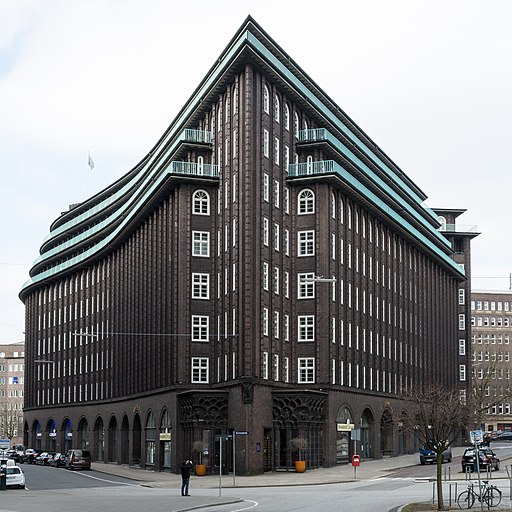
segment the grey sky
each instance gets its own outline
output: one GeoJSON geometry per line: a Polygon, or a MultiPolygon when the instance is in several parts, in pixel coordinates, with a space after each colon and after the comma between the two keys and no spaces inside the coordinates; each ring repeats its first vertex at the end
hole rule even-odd
{"type": "Polygon", "coordinates": [[[460,225],[477,226],[482,234],[473,241],[473,288],[507,290],[512,269],[510,258],[509,213],[512,167],[509,156],[512,110],[512,2],[505,0],[375,0],[291,1],[197,0],[191,3],[165,0],[0,0],[0,168],[2,174],[0,272],[0,344],[23,340],[24,308],[17,295],[52,221],[72,203],[82,201],[125,174],[152,148],[249,13],[343,110],[377,143],[428,196],[427,207],[462,208],[469,210],[459,218],[460,225]],[[88,150],[96,165],[92,172],[87,165],[88,150]]]}

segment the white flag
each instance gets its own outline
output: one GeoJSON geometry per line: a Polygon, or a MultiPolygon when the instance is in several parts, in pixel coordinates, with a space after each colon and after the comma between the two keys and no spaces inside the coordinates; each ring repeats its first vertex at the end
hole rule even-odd
{"type": "Polygon", "coordinates": [[[95,169],[94,168],[94,162],[91,157],[89,152],[88,155],[88,164],[91,170],[95,169]]]}

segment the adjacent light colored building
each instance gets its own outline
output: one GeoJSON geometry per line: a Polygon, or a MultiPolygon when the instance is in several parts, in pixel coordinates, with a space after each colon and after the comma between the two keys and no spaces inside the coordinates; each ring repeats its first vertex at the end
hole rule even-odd
{"type": "Polygon", "coordinates": [[[9,438],[12,445],[23,443],[23,415],[24,393],[24,367],[25,347],[24,342],[10,344],[0,345],[0,438],[4,439],[9,438]]]}
{"type": "Polygon", "coordinates": [[[472,369],[474,386],[481,386],[485,391],[489,406],[488,415],[484,428],[489,431],[498,430],[512,430],[511,396],[510,381],[512,324],[512,291],[473,291],[471,296],[472,350],[472,369]]]}

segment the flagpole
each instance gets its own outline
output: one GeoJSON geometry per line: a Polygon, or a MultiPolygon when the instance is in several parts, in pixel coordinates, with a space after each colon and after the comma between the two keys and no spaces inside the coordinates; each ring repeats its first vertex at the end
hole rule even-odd
{"type": "MultiPolygon", "coordinates": [[[[88,166],[89,166],[91,171],[94,169],[95,165],[93,160],[91,156],[89,150],[88,153],[88,166]]],[[[88,199],[89,195],[89,173],[87,173],[86,186],[86,198],[84,199],[88,199]]]]}

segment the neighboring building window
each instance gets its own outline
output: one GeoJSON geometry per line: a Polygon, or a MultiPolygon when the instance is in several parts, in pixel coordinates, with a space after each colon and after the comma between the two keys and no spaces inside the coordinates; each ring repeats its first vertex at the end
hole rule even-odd
{"type": "Polygon", "coordinates": [[[192,315],[192,341],[196,341],[209,342],[209,317],[204,315],[192,315]]]}
{"type": "Polygon", "coordinates": [[[315,284],[313,280],[314,278],[314,273],[298,273],[298,299],[311,298],[315,298],[315,284]],[[311,279],[311,282],[306,280],[311,279]]]}
{"type": "Polygon", "coordinates": [[[192,360],[192,377],[191,379],[192,383],[209,383],[209,359],[206,357],[193,357],[192,360]]]}
{"type": "Polygon", "coordinates": [[[264,85],[263,96],[263,108],[264,112],[268,114],[270,110],[269,105],[270,97],[269,90],[267,85],[264,85]]]}
{"type": "Polygon", "coordinates": [[[192,273],[192,298],[197,299],[209,299],[209,277],[210,277],[208,273],[192,273]]]}
{"type": "Polygon", "coordinates": [[[298,383],[315,383],[315,358],[298,358],[298,383]]]}
{"type": "Polygon", "coordinates": [[[300,231],[298,234],[298,256],[311,256],[315,254],[315,234],[314,230],[309,230],[307,231],[300,231]]]}
{"type": "Polygon", "coordinates": [[[209,257],[210,253],[210,232],[193,231],[192,236],[193,240],[192,255],[195,256],[205,257],[209,257]]]}
{"type": "Polygon", "coordinates": [[[314,315],[298,315],[298,342],[307,342],[315,340],[315,319],[314,315]]]}
{"type": "Polygon", "coordinates": [[[315,196],[313,191],[309,189],[305,189],[300,192],[298,198],[298,214],[313,214],[315,211],[315,196]]]}
{"type": "Polygon", "coordinates": [[[209,215],[210,211],[210,206],[209,196],[204,190],[199,190],[194,193],[193,198],[193,213],[200,215],[209,215]]]}

